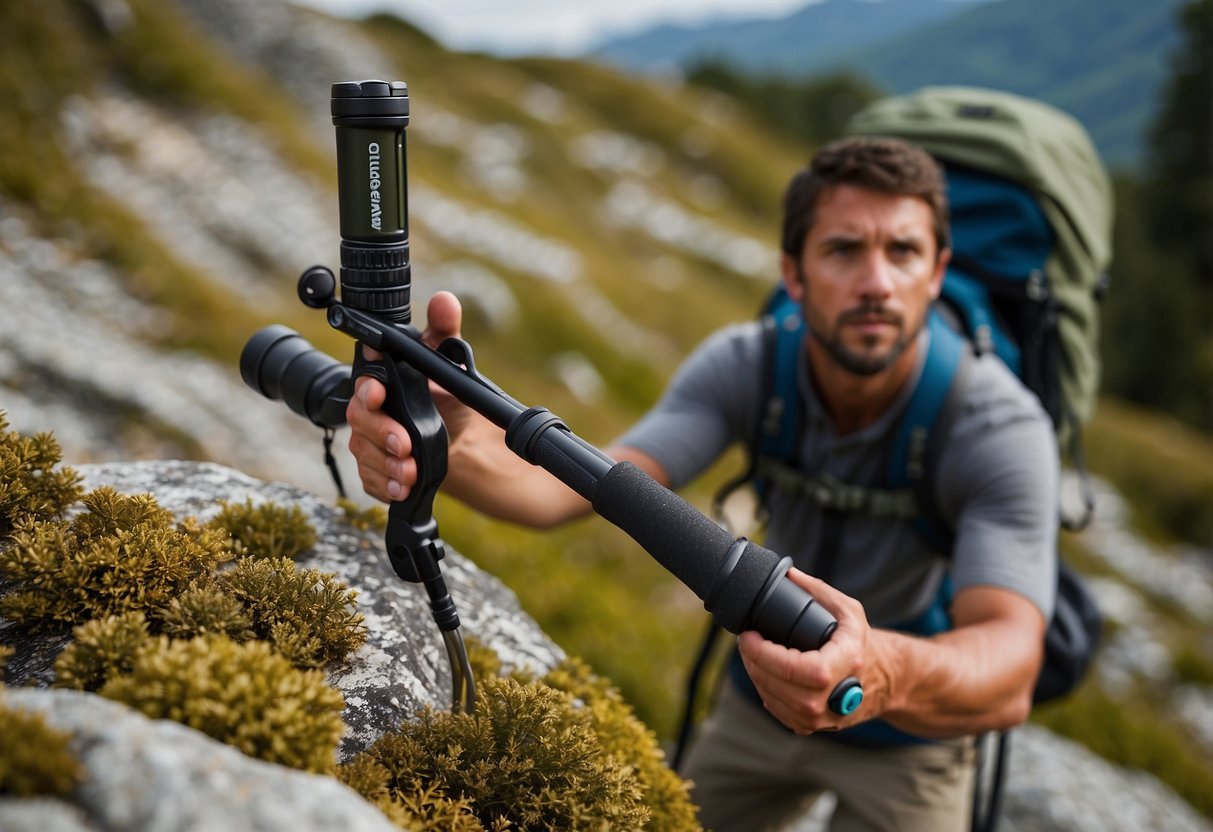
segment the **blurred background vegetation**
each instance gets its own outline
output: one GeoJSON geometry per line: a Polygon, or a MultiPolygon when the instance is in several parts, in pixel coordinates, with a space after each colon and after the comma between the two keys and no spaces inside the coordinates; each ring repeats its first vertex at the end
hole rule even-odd
{"type": "MultiPolygon", "coordinates": [[[[296,267],[266,253],[261,240],[213,238],[258,276],[253,296],[216,279],[214,263],[185,254],[127,193],[105,185],[93,163],[147,165],[166,123],[182,126],[178,150],[214,118],[235,120],[332,205],[322,209],[332,227],[330,264],[338,254],[327,83],[352,77],[400,77],[409,83],[414,115],[408,134],[415,294],[419,323],[428,294],[453,286],[465,297],[465,329],[482,371],[524,403],[547,405],[587,440],[606,445],[654,400],[680,358],[713,328],[752,317],[774,279],[779,197],[787,177],[852,114],[885,89],[853,72],[793,78],[754,74],[720,60],[700,60],[675,80],[633,76],[597,63],[553,58],[503,59],[448,50],[411,24],[385,15],[345,24],[293,9],[294,28],[274,38],[252,24],[256,13],[228,0],[43,0],[0,8],[0,220],[17,217],[28,234],[63,248],[65,282],[78,262],[98,261],[113,269],[129,297],[160,310],[172,323],[140,336],[158,351],[202,356],[235,377],[238,354],[251,332],[271,322],[287,323],[332,355],[349,356],[352,345],[295,301],[296,267]],[[312,56],[314,69],[345,72],[299,91],[309,68],[289,48],[305,40],[306,26],[320,27],[341,57],[312,56]],[[128,133],[103,132],[104,116],[133,97],[141,122],[128,133]],[[86,115],[85,144],[73,143],[65,112],[86,115]],[[223,15],[249,27],[223,36],[223,15]],[[461,287],[452,275],[478,277],[461,287]]],[[[1213,0],[1177,5],[1177,42],[1168,59],[1165,87],[1138,162],[1114,167],[1118,203],[1112,287],[1103,308],[1103,402],[1088,432],[1088,465],[1126,495],[1136,530],[1158,544],[1213,547],[1213,72],[1213,0]]],[[[594,518],[543,534],[486,519],[442,498],[436,510],[446,542],[504,580],[553,639],[615,682],[662,738],[673,735],[685,675],[705,621],[699,602],[618,531],[594,518]]],[[[69,404],[113,426],[117,451],[64,440],[67,463],[146,455],[208,457],[206,438],[154,419],[135,401],[100,395],[83,380],[56,377],[22,351],[22,328],[4,332],[0,402],[21,394],[53,411],[69,404]]],[[[1168,725],[1166,709],[1142,687],[1128,700],[1092,690],[1039,718],[1115,760],[1156,769],[1157,749],[1100,735],[1110,707],[1132,726],[1131,712],[1168,725]]],[[[1203,624],[1160,602],[1175,637],[1174,667],[1180,679],[1213,684],[1213,644],[1203,624]]],[[[1198,761],[1166,779],[1213,818],[1213,770],[1195,740],[1170,724],[1171,759],[1198,761]]],[[[699,505],[742,461],[730,455],[686,495],[699,505]]],[[[217,459],[265,476],[280,476],[252,454],[217,459]]],[[[1067,537],[1067,552],[1090,570],[1109,570],[1083,554],[1081,537],[1067,537]]],[[[27,279],[8,269],[0,281],[27,279]]]]}

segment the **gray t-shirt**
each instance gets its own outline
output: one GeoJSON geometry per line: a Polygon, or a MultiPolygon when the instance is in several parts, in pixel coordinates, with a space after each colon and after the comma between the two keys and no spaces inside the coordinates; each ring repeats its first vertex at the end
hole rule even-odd
{"type": "MultiPolygon", "coordinates": [[[[862,602],[873,626],[890,626],[912,620],[932,604],[947,571],[955,589],[989,584],[1017,592],[1035,604],[1048,620],[1054,604],[1058,490],[1058,456],[1051,422],[1036,399],[996,357],[980,357],[972,362],[965,393],[934,475],[937,504],[956,538],[950,560],[931,550],[907,521],[848,513],[830,537],[839,541],[829,576],[819,574],[826,561],[821,550],[824,512],[801,497],[775,488],[770,495],[766,547],[792,558],[799,569],[816,574],[862,602]]],[[[698,475],[732,443],[752,438],[761,398],[761,327],[755,322],[726,328],[709,337],[682,365],[658,404],[616,443],[650,455],[666,469],[676,489],[698,475]]],[[[877,422],[857,432],[839,437],[808,379],[807,362],[802,352],[799,371],[804,428],[797,461],[802,472],[826,471],[844,483],[883,488],[887,479],[887,454],[899,418],[918,379],[930,336],[925,329],[920,338],[918,367],[897,401],[877,422]]]]}

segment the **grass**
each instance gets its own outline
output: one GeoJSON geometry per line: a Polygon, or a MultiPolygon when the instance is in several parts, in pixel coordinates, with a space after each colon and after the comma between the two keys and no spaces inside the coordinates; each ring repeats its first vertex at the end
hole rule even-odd
{"type": "Polygon", "coordinates": [[[1213,441],[1207,436],[1167,416],[1116,400],[1105,398],[1100,403],[1096,416],[1085,435],[1088,460],[1092,471],[1114,482],[1132,508],[1135,525],[1159,539],[1187,541],[1206,548],[1213,547],[1213,489],[1213,441]]]}
{"type": "Polygon", "coordinates": [[[1185,731],[1168,719],[1159,696],[1140,691],[1124,699],[1111,697],[1096,686],[1088,684],[1068,699],[1039,709],[1033,719],[1059,735],[1071,737],[1105,759],[1124,766],[1145,770],[1156,776],[1206,817],[1213,817],[1213,766],[1209,765],[1208,757],[1185,731]]]}

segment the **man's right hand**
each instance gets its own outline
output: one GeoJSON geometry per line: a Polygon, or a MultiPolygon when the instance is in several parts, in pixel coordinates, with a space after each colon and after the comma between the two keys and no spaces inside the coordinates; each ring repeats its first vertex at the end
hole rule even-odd
{"type": "MultiPolygon", "coordinates": [[[[450,439],[447,474],[442,490],[487,515],[535,528],[548,528],[589,513],[590,504],[551,474],[513,454],[505,443],[505,431],[431,382],[429,390],[446,426],[450,439]]],[[[411,441],[404,427],[382,411],[387,391],[378,380],[364,375],[355,381],[355,393],[345,413],[352,432],[348,445],[358,464],[358,471],[366,494],[385,502],[404,501],[418,478],[411,441]]],[[[423,342],[435,348],[445,339],[460,336],[462,312],[458,299],[449,292],[438,292],[429,303],[423,342]]],[[[646,454],[630,448],[608,448],[606,452],[617,460],[633,462],[666,486],[670,478],[658,463],[646,454]]],[[[382,355],[363,346],[367,359],[378,360],[382,355]]]]}
{"type": "MultiPolygon", "coordinates": [[[[355,381],[355,394],[347,407],[346,418],[352,430],[348,448],[357,461],[359,474],[365,491],[371,496],[387,502],[404,500],[416,481],[417,467],[412,455],[411,440],[405,428],[381,410],[387,391],[379,380],[363,375],[355,381]]],[[[427,327],[421,339],[432,348],[450,337],[460,337],[462,310],[458,299],[450,292],[439,292],[428,302],[427,327]]],[[[476,414],[431,381],[430,391],[453,442],[476,414]]],[[[363,345],[364,356],[369,360],[380,360],[382,354],[363,345]]]]}

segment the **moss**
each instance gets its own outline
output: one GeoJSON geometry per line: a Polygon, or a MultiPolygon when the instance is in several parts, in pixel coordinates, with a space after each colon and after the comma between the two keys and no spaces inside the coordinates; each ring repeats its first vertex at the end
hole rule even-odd
{"type": "Polygon", "coordinates": [[[1145,770],[1157,777],[1205,816],[1213,816],[1213,772],[1207,764],[1208,756],[1190,735],[1167,719],[1167,715],[1159,712],[1157,697],[1148,695],[1131,696],[1123,700],[1113,698],[1090,684],[1081,687],[1075,695],[1034,711],[1032,719],[1058,734],[1078,741],[1105,759],[1128,768],[1145,770]]]}
{"type": "Polygon", "coordinates": [[[257,637],[270,642],[293,663],[300,667],[320,667],[342,660],[365,641],[366,633],[363,616],[356,612],[356,594],[332,575],[309,569],[299,569],[288,557],[262,560],[245,558],[217,577],[217,587],[229,597],[239,602],[247,613],[252,631],[257,637]]]}
{"type": "Polygon", "coordinates": [[[1213,686],[1213,661],[1208,654],[1197,646],[1192,644],[1183,644],[1173,655],[1172,662],[1177,678],[1184,683],[1200,685],[1208,687],[1213,686]]]}
{"type": "Polygon", "coordinates": [[[666,765],[664,752],[659,747],[655,733],[637,718],[618,690],[610,685],[608,680],[595,676],[587,664],[576,658],[568,658],[543,678],[543,682],[574,697],[583,702],[605,753],[613,756],[623,765],[633,767],[651,817],[646,830],[685,830],[698,828],[695,808],[689,793],[690,785],[666,765]]]}
{"type": "Polygon", "coordinates": [[[193,585],[183,594],[173,599],[161,613],[163,633],[175,638],[190,638],[207,635],[224,635],[236,641],[245,641],[254,637],[251,620],[239,600],[233,597],[214,584],[193,585]]]}
{"type": "Polygon", "coordinates": [[[68,794],[82,778],[82,767],[69,747],[69,735],[48,725],[41,714],[27,712],[9,707],[0,698],[0,735],[4,740],[0,745],[0,796],[7,795],[23,797],[38,795],[62,796],[68,794]]]}
{"type": "Polygon", "coordinates": [[[313,547],[316,542],[315,529],[298,506],[284,507],[270,501],[255,506],[250,498],[244,504],[221,503],[222,509],[209,525],[227,531],[233,539],[233,550],[239,555],[261,558],[287,557],[294,559],[313,547]]]}
{"type": "Polygon", "coordinates": [[[98,691],[109,679],[132,670],[139,650],[147,644],[150,638],[146,619],[140,611],[91,621],[75,628],[73,632],[74,641],[65,648],[55,661],[55,686],[88,691],[98,691]]]}
{"type": "Polygon", "coordinates": [[[1163,541],[1185,540],[1204,547],[1213,546],[1213,515],[1207,509],[1213,501],[1213,445],[1208,436],[1184,426],[1176,420],[1105,396],[1100,401],[1097,413],[1085,433],[1086,455],[1092,471],[1113,481],[1132,509],[1134,525],[1152,531],[1163,541]]]}
{"type": "Polygon", "coordinates": [[[618,828],[657,830],[700,830],[688,793],[689,785],[666,766],[653,734],[640,722],[610,682],[594,675],[583,661],[568,659],[541,679],[526,670],[502,679],[500,657],[473,637],[468,639],[469,658],[480,684],[475,715],[427,711],[339,769],[338,776],[394,818],[404,817],[410,829],[547,829],[618,828]],[[476,825],[466,826],[465,812],[475,818],[476,825]]]}
{"type": "Polygon", "coordinates": [[[386,527],[387,519],[387,511],[385,507],[378,504],[363,508],[348,498],[340,498],[337,502],[338,508],[342,511],[345,522],[354,528],[366,531],[371,530],[383,531],[386,527]]]}
{"type": "Polygon", "coordinates": [[[365,754],[338,768],[337,777],[378,808],[399,827],[420,832],[439,830],[446,832],[482,832],[484,827],[477,818],[470,803],[465,800],[448,798],[437,786],[414,781],[394,790],[390,786],[391,775],[387,768],[371,756],[365,754]]]}
{"type": "MultiPolygon", "coordinates": [[[[441,801],[467,802],[483,829],[502,828],[503,820],[522,829],[557,830],[617,828],[640,829],[649,817],[631,769],[603,752],[585,711],[572,706],[572,697],[548,687],[497,676],[481,680],[475,713],[422,711],[417,720],[380,739],[365,755],[388,771],[387,787],[391,802],[403,807],[422,801],[440,806],[441,801]]],[[[418,816],[414,822],[428,829],[441,828],[418,816]]]]}
{"type": "MultiPolygon", "coordinates": [[[[70,736],[48,725],[42,715],[9,707],[3,700],[3,684],[0,684],[0,755],[0,796],[8,795],[24,797],[38,795],[62,796],[68,794],[82,778],[82,767],[69,746],[70,736]]],[[[13,648],[0,644],[0,679],[2,679],[7,660],[14,654],[13,648]]]]}
{"type": "MultiPolygon", "coordinates": [[[[203,528],[190,518],[180,524],[149,495],[126,496],[104,487],[84,496],[84,509],[70,521],[22,516],[8,548],[0,553],[0,572],[13,590],[0,600],[0,610],[33,628],[76,624],[73,641],[56,662],[56,686],[96,691],[153,717],[182,722],[255,757],[311,771],[332,772],[343,725],[341,694],[325,684],[319,668],[341,660],[365,641],[366,631],[352,592],[332,575],[298,567],[288,556],[314,545],[314,533],[301,511],[268,504],[225,505],[219,520],[203,528]],[[234,549],[249,555],[217,573],[234,549]]],[[[340,769],[338,774],[404,829],[464,830],[628,828],[697,829],[684,783],[665,767],[653,735],[635,717],[618,692],[581,662],[568,661],[546,678],[500,678],[501,662],[494,652],[473,642],[471,647],[481,693],[475,715],[429,712],[340,769]]],[[[344,508],[351,525],[379,525],[382,512],[356,510],[344,508]]]]}
{"type": "Polygon", "coordinates": [[[102,696],[127,704],[153,719],[170,719],[196,729],[247,754],[260,759],[318,773],[330,773],[335,765],[336,749],[345,727],[340,715],[345,703],[341,694],[326,684],[321,671],[298,669],[264,642],[255,641],[238,644],[220,635],[183,641],[162,637],[149,641],[136,655],[131,672],[110,679],[99,691],[102,696]]]}
{"type": "Polygon", "coordinates": [[[12,546],[0,552],[0,576],[10,580],[14,589],[0,600],[0,614],[33,629],[60,629],[98,618],[135,611],[153,614],[230,556],[224,534],[199,528],[191,519],[179,525],[150,495],[124,496],[109,488],[98,488],[83,498],[87,510],[70,521],[22,522],[12,536],[12,546]]]}
{"type": "Polygon", "coordinates": [[[80,486],[81,477],[73,468],[56,469],[61,460],[61,447],[50,433],[40,433],[28,438],[10,430],[6,412],[0,410],[0,538],[9,536],[19,522],[48,520],[60,517],[67,508],[79,499],[82,490],[80,486]]]}

